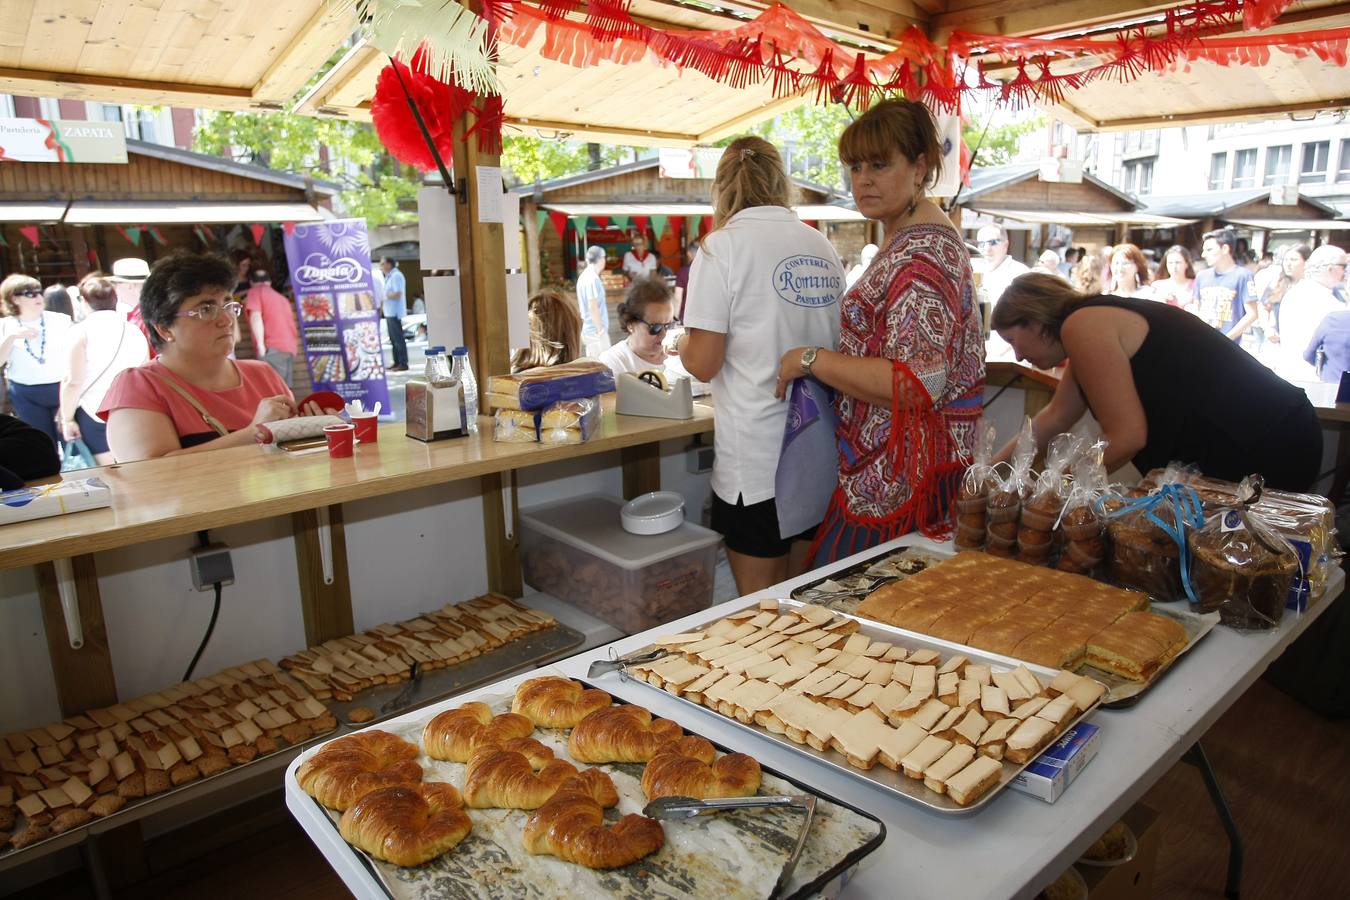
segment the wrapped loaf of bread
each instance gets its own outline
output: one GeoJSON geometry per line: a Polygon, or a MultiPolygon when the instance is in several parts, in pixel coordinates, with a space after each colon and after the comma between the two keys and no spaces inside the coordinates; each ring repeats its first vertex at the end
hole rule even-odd
{"type": "Polygon", "coordinates": [[[988,532],[987,551],[993,555],[1007,558],[1016,555],[1018,526],[1023,501],[1028,497],[1032,484],[1031,468],[1037,449],[1031,418],[1026,416],[1015,446],[1010,471],[1005,479],[995,476],[995,483],[989,494],[987,506],[988,532]]]}
{"type": "Polygon", "coordinates": [[[1049,563],[1052,546],[1053,530],[1063,508],[1070,484],[1067,477],[1068,468],[1082,450],[1083,439],[1067,432],[1052,438],[1048,448],[1045,467],[1037,479],[1029,497],[1022,507],[1018,537],[1019,551],[1018,560],[1036,565],[1049,563]]]}
{"type": "Polygon", "coordinates": [[[516,374],[491,376],[488,381],[487,403],[493,409],[540,410],[562,401],[590,398],[615,390],[614,376],[608,366],[595,360],[579,360],[574,362],[553,366],[530,369],[516,374]]]}
{"type": "Polygon", "coordinates": [[[539,439],[542,444],[578,444],[588,441],[600,432],[601,409],[600,398],[596,397],[564,401],[552,405],[545,409],[540,418],[539,439]]]}
{"type": "Polygon", "coordinates": [[[1105,556],[1104,536],[1105,526],[1096,502],[1106,490],[1107,476],[1103,463],[1104,443],[1099,442],[1083,453],[1071,466],[1072,484],[1058,520],[1058,531],[1063,543],[1063,549],[1056,567],[1062,571],[1090,576],[1105,556]]]}
{"type": "Polygon", "coordinates": [[[539,441],[537,413],[531,411],[511,409],[497,409],[494,414],[493,440],[498,442],[517,443],[530,443],[539,441]]]}
{"type": "Polygon", "coordinates": [[[981,432],[975,448],[972,463],[964,474],[956,502],[957,514],[955,545],[958,549],[984,549],[987,535],[987,506],[991,485],[995,479],[991,462],[996,429],[991,425],[981,432]]]}
{"type": "Polygon", "coordinates": [[[1188,532],[1203,525],[1199,500],[1194,491],[1182,484],[1169,481],[1145,497],[1133,498],[1119,496],[1107,497],[1101,501],[1107,520],[1111,546],[1110,576],[1114,584],[1143,591],[1160,600],[1176,600],[1188,597],[1182,567],[1188,532]]]}

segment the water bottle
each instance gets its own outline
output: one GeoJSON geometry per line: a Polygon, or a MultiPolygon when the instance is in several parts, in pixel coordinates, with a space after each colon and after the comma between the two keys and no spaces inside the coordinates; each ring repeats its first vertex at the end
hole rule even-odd
{"type": "Polygon", "coordinates": [[[478,429],[477,417],[478,413],[478,390],[467,347],[460,346],[453,350],[454,365],[459,378],[463,385],[465,414],[466,424],[470,433],[477,433],[478,429]]]}
{"type": "Polygon", "coordinates": [[[428,348],[426,352],[424,374],[428,384],[433,384],[443,380],[447,377],[444,358],[445,348],[439,345],[428,348]]]}

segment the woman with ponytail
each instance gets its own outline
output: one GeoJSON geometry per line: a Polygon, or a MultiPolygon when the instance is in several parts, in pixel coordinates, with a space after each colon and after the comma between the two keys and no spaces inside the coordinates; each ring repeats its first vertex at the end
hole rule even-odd
{"type": "Polygon", "coordinates": [[[712,384],[715,401],[715,460],[712,476],[714,529],[723,534],[738,590],[747,594],[780,582],[789,575],[789,553],[795,549],[800,558],[812,533],[781,535],[775,496],[775,476],[787,419],[787,405],[774,397],[779,358],[790,347],[801,345],[833,349],[839,330],[838,297],[844,287],[844,270],[835,250],[821,233],[805,225],[790,208],[790,184],[777,150],[761,137],[745,136],[732,141],[720,159],[713,181],[714,230],[705,236],[691,268],[684,319],[687,330],[673,346],[685,368],[698,379],[712,384]]]}
{"type": "Polygon", "coordinates": [[[808,374],[835,389],[840,479],[817,535],[814,561],[819,566],[915,530],[936,538],[947,532],[947,505],[972,448],[985,384],[985,350],[968,251],[945,213],[924,194],[941,174],[942,151],[933,117],[922,103],[893,99],[873,106],[846,129],[839,142],[839,157],[848,168],[855,202],[864,216],[882,222],[887,241],[867,270],[841,299],[842,324],[838,351],[806,347],[791,349],[781,359],[777,394],[784,396],[792,380],[808,374]]]}
{"type": "MultiPolygon", "coordinates": [[[[1111,296],[1084,296],[1056,277],[1030,273],[1014,279],[993,311],[991,325],[1013,348],[1018,358],[1044,370],[1067,364],[1051,403],[1032,420],[1040,451],[1052,437],[1070,429],[1087,411],[1093,412],[1107,442],[1104,461],[1109,473],[1131,461],[1142,473],[1174,461],[1197,465],[1205,475],[1232,481],[1260,472],[1270,487],[1303,492],[1313,487],[1321,460],[1322,440],[1319,422],[1304,390],[1280,378],[1219,331],[1184,310],[1151,300],[1111,296]]],[[[999,460],[1011,457],[1011,444],[1000,451],[999,460]]]]}

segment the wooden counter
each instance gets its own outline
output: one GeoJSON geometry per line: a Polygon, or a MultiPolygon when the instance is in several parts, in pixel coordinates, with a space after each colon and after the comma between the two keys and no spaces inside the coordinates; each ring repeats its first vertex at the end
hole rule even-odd
{"type": "Polygon", "coordinates": [[[382,495],[658,442],[713,431],[713,412],[706,402],[696,404],[693,420],[674,420],[614,415],[612,397],[606,399],[602,434],[585,444],[550,446],[493,442],[490,418],[481,417],[478,435],[426,444],[406,437],[403,423],[381,425],[379,442],[357,447],[352,458],[333,460],[324,451],[294,455],[253,446],[84,470],[77,477],[101,477],[113,487],[113,502],[110,508],[0,526],[0,570],[80,555],[382,495]]]}

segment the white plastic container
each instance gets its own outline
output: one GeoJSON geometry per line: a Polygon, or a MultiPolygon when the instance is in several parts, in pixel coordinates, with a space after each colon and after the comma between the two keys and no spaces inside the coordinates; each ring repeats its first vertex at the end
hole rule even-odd
{"type": "Polygon", "coordinates": [[[568,602],[627,633],[635,633],[707,608],[712,602],[718,533],[686,522],[660,535],[635,535],[624,530],[621,523],[621,501],[599,495],[588,495],[521,510],[521,550],[524,578],[529,585],[568,602]]]}
{"type": "Polygon", "coordinates": [[[675,492],[667,491],[656,491],[640,495],[623,506],[621,512],[621,523],[624,529],[630,533],[638,535],[653,535],[662,534],[679,527],[684,521],[684,510],[685,504],[683,496],[675,492]]]}

